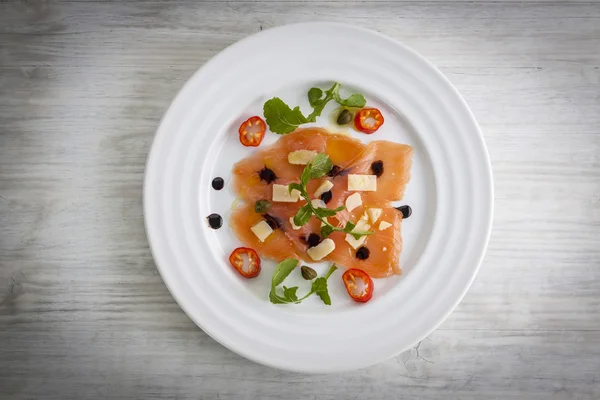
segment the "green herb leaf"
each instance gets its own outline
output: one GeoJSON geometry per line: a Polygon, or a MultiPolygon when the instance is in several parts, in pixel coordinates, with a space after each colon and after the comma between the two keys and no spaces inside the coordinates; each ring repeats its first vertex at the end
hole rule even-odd
{"type": "Polygon", "coordinates": [[[350,232],[350,233],[356,240],[360,239],[360,237],[370,235],[376,233],[373,231],[359,231],[357,232],[350,232]]]}
{"type": "Polygon", "coordinates": [[[327,281],[326,277],[320,277],[313,281],[311,290],[319,296],[326,305],[331,305],[331,300],[328,292],[327,281]]]}
{"type": "Polygon", "coordinates": [[[294,224],[297,226],[302,226],[306,224],[310,218],[313,213],[311,205],[307,204],[306,204],[300,208],[297,213],[294,217],[294,224]]]}
{"type": "Polygon", "coordinates": [[[366,100],[362,94],[354,94],[350,95],[347,99],[341,99],[337,91],[334,95],[335,101],[339,104],[346,107],[359,108],[363,108],[366,104],[366,100]]]}
{"type": "Polygon", "coordinates": [[[326,238],[331,235],[331,234],[335,229],[333,226],[329,225],[325,225],[321,227],[321,236],[324,238],[326,238]]]}
{"type": "Polygon", "coordinates": [[[334,272],[338,269],[336,264],[334,262],[324,277],[327,279],[329,279],[329,278],[333,273],[334,272]]]}
{"type": "MultiPolygon", "coordinates": [[[[325,304],[330,305],[331,301],[327,287],[327,280],[337,268],[335,264],[332,265],[326,275],[318,278],[314,280],[311,286],[311,290],[302,298],[298,298],[297,294],[298,287],[294,287],[288,288],[283,285],[283,296],[277,294],[276,287],[273,283],[277,282],[282,283],[285,278],[290,273],[293,268],[288,271],[284,276],[281,266],[289,260],[298,261],[294,259],[286,259],[277,266],[272,281],[272,286],[269,295],[270,301],[274,304],[280,304],[299,303],[316,293],[321,298],[325,304]]],[[[311,269],[313,273],[315,271],[311,269]]]]}
{"type": "Polygon", "coordinates": [[[274,288],[283,282],[288,275],[293,271],[298,264],[298,260],[293,258],[288,258],[279,263],[276,268],[273,275],[272,280],[272,288],[274,288]]]}
{"type": "Polygon", "coordinates": [[[323,94],[323,91],[319,88],[314,87],[309,90],[308,95],[309,104],[314,108],[319,102],[323,94]]]}
{"type": "Polygon", "coordinates": [[[271,131],[278,134],[286,134],[292,132],[300,125],[311,122],[315,122],[316,118],[320,116],[328,102],[333,99],[342,106],[358,108],[362,108],[366,103],[365,97],[360,94],[353,94],[346,99],[342,99],[339,94],[341,86],[339,83],[335,82],[332,87],[324,92],[322,89],[314,87],[308,91],[308,101],[313,110],[309,116],[304,116],[298,106],[293,109],[279,98],[275,97],[265,102],[263,109],[265,119],[271,131]]]}
{"type": "Polygon", "coordinates": [[[278,296],[275,291],[275,287],[274,289],[273,287],[269,293],[269,300],[274,304],[286,304],[287,302],[283,299],[278,296]]]}
{"type": "Polygon", "coordinates": [[[322,300],[326,305],[331,305],[331,299],[327,289],[322,291],[317,292],[317,294],[322,300]]]}
{"type": "Polygon", "coordinates": [[[294,189],[299,191],[301,192],[303,191],[303,187],[301,184],[297,183],[290,183],[288,186],[288,192],[291,193],[294,189]]]}
{"type": "Polygon", "coordinates": [[[345,224],[344,231],[345,232],[349,233],[350,232],[355,228],[355,224],[349,221],[345,224]]]}
{"type": "Polygon", "coordinates": [[[298,287],[286,288],[288,287],[283,286],[284,292],[284,297],[292,302],[294,302],[298,301],[298,296],[297,298],[296,292],[298,289],[298,287]]]}
{"type": "Polygon", "coordinates": [[[304,168],[309,170],[309,176],[314,179],[319,178],[327,174],[333,167],[331,162],[327,154],[318,153],[309,165],[309,168],[304,168]]]}
{"type": "Polygon", "coordinates": [[[266,102],[263,107],[264,116],[271,131],[278,134],[286,134],[292,132],[300,125],[309,122],[300,110],[299,106],[292,109],[278,97],[274,97],[266,102]]]}
{"type": "MultiPolygon", "coordinates": [[[[307,185],[308,183],[311,178],[311,173],[312,165],[309,163],[304,169],[302,173],[301,174],[300,180],[301,182],[300,183],[303,190],[307,185]]],[[[302,190],[300,190],[301,192],[302,194],[302,190]]]]}
{"type": "Polygon", "coordinates": [[[323,218],[334,216],[337,212],[336,210],[325,208],[320,207],[315,209],[315,214],[320,217],[323,218]]]}

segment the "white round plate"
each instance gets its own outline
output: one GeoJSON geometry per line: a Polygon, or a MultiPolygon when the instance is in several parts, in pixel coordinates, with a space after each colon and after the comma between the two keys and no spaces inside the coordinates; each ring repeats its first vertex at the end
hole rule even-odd
{"type": "MultiPolygon", "coordinates": [[[[152,251],[163,279],[180,306],[196,324],[217,341],[244,357],[276,368],[307,372],[332,372],[366,367],[396,355],[428,335],[444,320],[463,297],[474,278],[483,257],[491,227],[493,200],[491,167],[482,135],[466,103],[445,77],[421,56],[397,42],[374,32],[345,25],[326,23],[310,23],[285,26],[257,33],[225,49],[196,72],[180,91],[160,123],[147,164],[144,191],[145,224],[152,251]],[[275,262],[264,261],[261,276],[251,280],[242,279],[227,261],[229,253],[240,244],[227,226],[235,196],[230,186],[232,164],[257,150],[240,145],[237,130],[241,122],[253,115],[261,115],[264,102],[275,95],[309,113],[306,93],[311,86],[327,88],[335,81],[340,82],[346,95],[358,91],[366,96],[368,105],[379,108],[385,116],[385,125],[373,135],[350,133],[363,141],[386,140],[410,144],[414,149],[412,177],[402,204],[410,204],[414,214],[402,224],[404,247],[401,257],[402,275],[375,281],[375,294],[367,304],[352,303],[341,281],[341,270],[329,279],[332,306],[325,306],[316,295],[299,305],[273,305],[267,299],[275,262]],[[220,230],[210,229],[205,218],[212,213],[221,213],[225,222],[220,230]],[[221,175],[229,186],[218,192],[211,188],[212,178],[221,175]]],[[[315,125],[333,128],[330,116],[336,105],[330,103],[315,125]]],[[[304,293],[309,284],[293,272],[285,283],[300,286],[298,293],[304,293]]],[[[279,136],[268,131],[259,149],[275,142],[279,136]]],[[[315,267],[321,275],[329,265],[323,264],[315,267]]]]}

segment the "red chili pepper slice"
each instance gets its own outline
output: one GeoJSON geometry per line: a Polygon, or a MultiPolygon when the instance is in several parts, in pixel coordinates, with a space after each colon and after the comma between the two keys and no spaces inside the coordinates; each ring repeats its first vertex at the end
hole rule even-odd
{"type": "Polygon", "coordinates": [[[263,139],[266,129],[266,125],[262,118],[258,116],[253,116],[241,124],[241,125],[238,131],[239,133],[240,142],[245,146],[250,147],[255,147],[259,146],[263,139]]]}
{"type": "Polygon", "coordinates": [[[378,130],[384,122],[384,118],[382,114],[378,109],[374,108],[364,108],[359,111],[356,115],[354,121],[356,129],[362,132],[367,134],[371,134],[378,130]]]}
{"type": "Polygon", "coordinates": [[[229,257],[229,260],[232,265],[243,277],[248,278],[253,278],[259,275],[261,270],[261,261],[256,251],[250,248],[241,247],[234,250],[229,257]],[[244,255],[246,255],[248,259],[248,266],[245,270],[244,265],[244,255]]]}
{"type": "Polygon", "coordinates": [[[370,300],[373,294],[374,285],[370,276],[362,270],[356,269],[349,269],[341,276],[349,295],[354,301],[364,303],[370,300]]]}

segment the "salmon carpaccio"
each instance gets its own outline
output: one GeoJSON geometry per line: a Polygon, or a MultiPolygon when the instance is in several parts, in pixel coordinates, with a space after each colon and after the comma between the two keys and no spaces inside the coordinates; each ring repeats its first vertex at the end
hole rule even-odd
{"type": "Polygon", "coordinates": [[[328,155],[333,165],[339,167],[338,175],[311,180],[307,186],[307,191],[311,198],[315,198],[313,194],[324,180],[333,182],[332,197],[326,207],[332,209],[345,204],[346,198],[356,192],[348,190],[348,174],[372,174],[371,165],[376,161],[383,162],[383,172],[377,179],[377,191],[360,191],[363,204],[350,212],[343,210],[327,220],[332,224],[343,227],[347,221],[357,222],[361,218],[366,218],[366,210],[373,207],[382,209],[382,213],[376,223],[370,225],[375,234],[367,236],[363,245],[369,249],[369,258],[364,260],[357,258],[355,249],[345,240],[346,232],[334,232],[329,236],[335,243],[335,250],[324,258],[346,268],[359,268],[375,278],[382,278],[401,273],[399,259],[402,246],[401,230],[402,214],[392,207],[391,201],[401,200],[410,177],[412,150],[411,146],[385,141],[375,141],[366,145],[345,135],[332,133],[320,128],[305,128],[281,137],[275,144],[235,164],[233,170],[233,185],[238,197],[246,203],[234,210],[230,224],[235,234],[246,246],[254,249],[262,256],[280,261],[286,258],[295,258],[313,262],[307,254],[308,247],[307,238],[311,233],[320,234],[321,222],[314,216],[298,230],[293,230],[290,220],[304,203],[303,199],[294,203],[272,202],[272,184],[287,184],[298,181],[305,165],[293,165],[288,162],[288,153],[298,150],[311,150],[328,155]],[[249,228],[267,217],[278,228],[262,243],[249,228]],[[254,203],[262,198],[271,201],[267,216],[255,212],[254,203]],[[259,173],[265,167],[273,171],[277,177],[274,182],[268,183],[260,178],[259,173]],[[377,229],[381,220],[393,225],[383,230],[377,229]]]}

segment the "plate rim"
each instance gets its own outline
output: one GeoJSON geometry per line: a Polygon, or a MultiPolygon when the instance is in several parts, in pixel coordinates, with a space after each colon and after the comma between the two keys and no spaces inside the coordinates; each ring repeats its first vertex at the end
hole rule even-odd
{"type": "MultiPolygon", "coordinates": [[[[149,204],[151,200],[149,167],[158,152],[159,134],[167,117],[171,114],[174,105],[188,84],[192,81],[213,63],[218,56],[244,46],[245,42],[260,36],[272,35],[274,31],[293,27],[300,28],[337,27],[353,30],[364,34],[377,36],[381,39],[400,47],[422,62],[428,65],[430,69],[453,93],[460,102],[461,107],[475,130],[478,141],[483,151],[481,155],[485,164],[486,187],[481,189],[487,189],[489,215],[484,225],[485,229],[485,238],[482,246],[477,253],[476,265],[472,268],[470,276],[459,295],[445,313],[433,323],[431,328],[423,337],[428,336],[438,328],[456,308],[463,299],[470,288],[482,265],[490,240],[492,229],[494,213],[494,187],[493,174],[490,156],[481,128],[477,122],[473,113],[467,103],[453,83],[431,62],[415,50],[400,41],[379,32],[359,26],[336,22],[319,21],[317,22],[304,22],[281,25],[251,34],[229,45],[214,55],[195,71],[178,90],[158,123],[146,161],[145,165],[143,185],[143,204],[144,226],[150,250],[158,271],[162,279],[173,298],[186,315],[201,329],[214,340],[229,350],[259,364],[278,369],[306,373],[328,373],[355,370],[356,367],[317,370],[301,368],[296,369],[278,365],[275,359],[266,357],[261,359],[239,348],[233,348],[222,341],[208,329],[186,308],[165,276],[166,266],[161,266],[158,261],[155,248],[158,244],[154,242],[150,234],[148,214],[149,204]]],[[[380,363],[401,353],[413,347],[418,341],[392,354],[372,361],[359,368],[365,368],[380,363]]]]}

